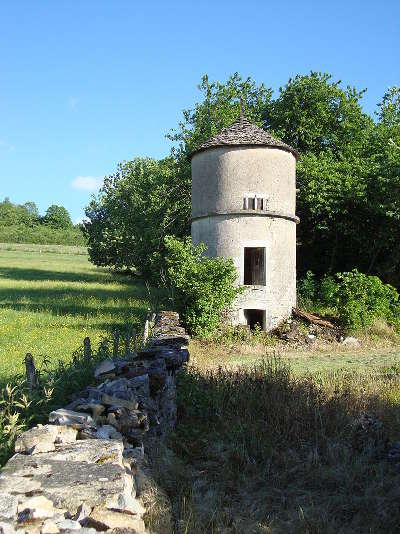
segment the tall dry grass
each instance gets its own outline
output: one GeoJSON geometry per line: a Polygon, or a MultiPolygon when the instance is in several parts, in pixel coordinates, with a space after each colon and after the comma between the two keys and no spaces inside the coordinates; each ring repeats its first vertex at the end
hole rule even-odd
{"type": "Polygon", "coordinates": [[[233,533],[268,532],[279,533],[398,532],[400,523],[400,476],[396,467],[387,461],[387,451],[390,443],[400,437],[400,369],[392,368],[385,372],[368,374],[334,373],[327,375],[294,377],[288,366],[273,358],[251,368],[204,370],[192,367],[179,377],[179,424],[169,443],[170,453],[159,455],[154,462],[160,482],[171,498],[174,517],[174,532],[201,533],[233,533]]]}

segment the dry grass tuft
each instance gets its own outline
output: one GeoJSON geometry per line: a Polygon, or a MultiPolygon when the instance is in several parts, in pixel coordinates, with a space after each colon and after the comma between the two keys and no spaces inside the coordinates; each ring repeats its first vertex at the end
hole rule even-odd
{"type": "Polygon", "coordinates": [[[385,321],[381,319],[375,319],[374,321],[365,331],[358,335],[361,341],[364,346],[385,346],[400,345],[400,336],[394,327],[390,325],[385,321]]]}
{"type": "MultiPolygon", "coordinates": [[[[146,507],[145,522],[150,531],[163,533],[172,532],[173,528],[172,523],[172,509],[171,502],[167,494],[155,481],[153,477],[153,470],[148,467],[142,466],[137,468],[136,473],[136,481],[138,494],[142,503],[146,507]]],[[[158,454],[154,453],[154,471],[157,472],[157,459],[161,453],[160,450],[158,454]]],[[[163,453],[164,460],[167,464],[167,454],[163,453]]]]}
{"type": "Polygon", "coordinates": [[[294,377],[287,366],[278,359],[270,359],[249,368],[201,370],[192,366],[179,378],[179,425],[168,443],[173,452],[163,464],[162,455],[158,465],[159,478],[171,499],[174,513],[174,532],[201,533],[217,532],[232,533],[279,533],[396,532],[400,523],[398,503],[400,496],[399,473],[387,460],[388,443],[400,437],[400,373],[394,369],[379,373],[362,374],[339,372],[317,376],[294,377]],[[364,414],[371,414],[367,427],[364,414]]]}

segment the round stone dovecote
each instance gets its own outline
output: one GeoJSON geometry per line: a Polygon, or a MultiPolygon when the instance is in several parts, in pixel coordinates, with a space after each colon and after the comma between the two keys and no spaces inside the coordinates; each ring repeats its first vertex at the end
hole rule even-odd
{"type": "Polygon", "coordinates": [[[296,303],[296,224],[298,220],[295,214],[296,194],[296,150],[276,139],[241,115],[235,123],[204,143],[192,156],[192,239],[194,244],[206,243],[208,255],[232,258],[238,273],[238,284],[246,286],[246,290],[236,301],[232,321],[236,324],[248,324],[252,329],[257,323],[265,330],[270,330],[291,314],[292,308],[296,303]]]}

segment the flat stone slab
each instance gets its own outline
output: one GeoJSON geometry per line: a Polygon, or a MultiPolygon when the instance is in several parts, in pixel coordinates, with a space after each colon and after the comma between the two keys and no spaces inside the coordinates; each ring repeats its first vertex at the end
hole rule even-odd
{"type": "Polygon", "coordinates": [[[110,373],[116,370],[116,366],[114,362],[113,361],[108,359],[109,360],[105,360],[98,365],[95,369],[94,374],[95,379],[103,377],[102,376],[102,375],[110,373]]]}
{"type": "Polygon", "coordinates": [[[123,514],[119,512],[115,512],[101,509],[102,508],[95,507],[87,520],[86,525],[89,526],[93,526],[97,530],[120,529],[124,531],[126,528],[128,532],[132,529],[131,531],[135,532],[135,530],[139,532],[144,532],[145,526],[143,520],[133,515],[123,514]]]}
{"type": "Polygon", "coordinates": [[[69,427],[56,425],[39,425],[18,436],[15,445],[15,452],[18,452],[28,454],[36,454],[55,450],[56,444],[69,443],[75,442],[77,433],[75,429],[69,427]]]}
{"type": "Polygon", "coordinates": [[[86,426],[94,426],[94,422],[91,416],[87,414],[65,409],[59,409],[54,411],[49,414],[49,422],[54,423],[58,425],[67,425],[73,428],[80,429],[86,426]]]}
{"type": "Polygon", "coordinates": [[[159,336],[150,340],[149,345],[151,347],[155,346],[159,346],[168,344],[176,346],[179,345],[188,346],[190,338],[187,334],[160,334],[159,336]]]}
{"type": "Polygon", "coordinates": [[[132,507],[132,496],[136,495],[132,476],[126,472],[122,459],[123,444],[115,441],[95,440],[78,441],[74,444],[65,446],[56,451],[39,454],[32,456],[20,454],[14,455],[0,474],[0,519],[8,521],[18,521],[22,524],[36,518],[51,518],[56,515],[67,511],[72,515],[77,514],[83,505],[91,509],[96,506],[106,509],[123,508],[125,502],[130,514],[132,507]]]}

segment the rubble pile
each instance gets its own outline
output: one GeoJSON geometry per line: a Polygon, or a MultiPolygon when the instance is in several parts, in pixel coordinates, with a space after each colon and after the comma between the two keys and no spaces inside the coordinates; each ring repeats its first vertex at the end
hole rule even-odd
{"type": "Polygon", "coordinates": [[[146,447],[153,439],[162,440],[176,422],[176,372],[188,359],[188,337],[179,323],[179,315],[174,312],[160,312],[155,319],[152,335],[147,344],[133,359],[104,360],[94,371],[98,386],[89,387],[78,395],[69,405],[50,414],[48,425],[38,426],[22,434],[16,441],[15,454],[0,473],[0,532],[25,534],[90,533],[101,532],[135,534],[147,533],[143,517],[146,512],[140,498],[140,481],[144,476],[146,461],[146,447]]]}

